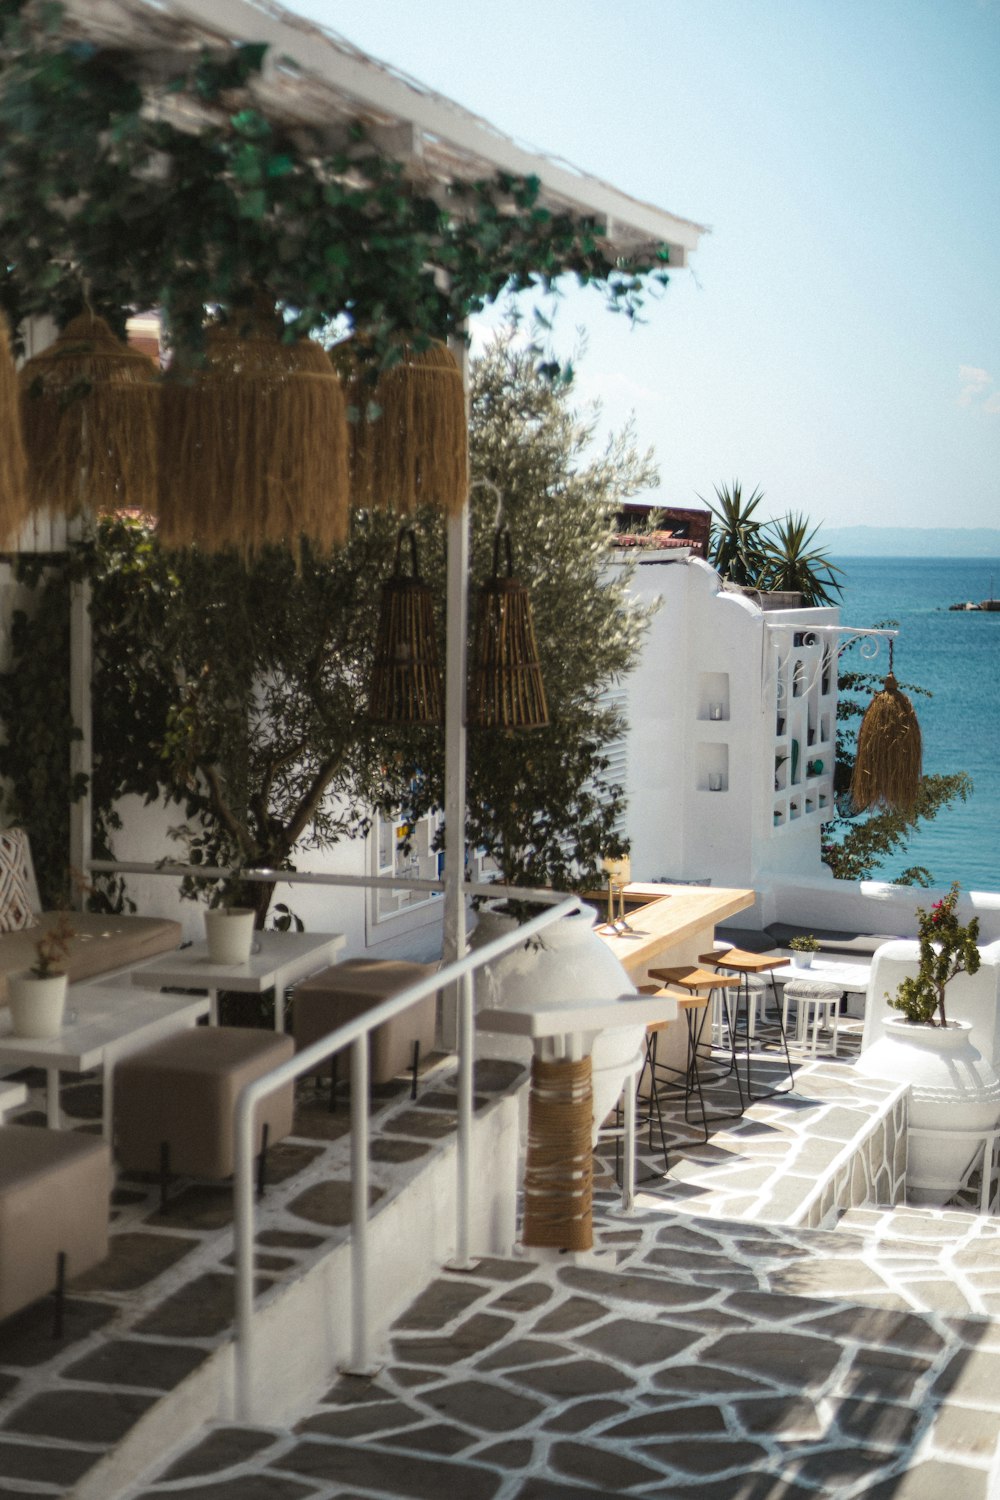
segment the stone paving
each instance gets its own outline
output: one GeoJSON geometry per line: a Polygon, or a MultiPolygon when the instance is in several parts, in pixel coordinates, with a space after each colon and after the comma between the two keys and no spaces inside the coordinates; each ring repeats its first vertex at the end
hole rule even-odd
{"type": "MultiPolygon", "coordinates": [[[[608,1266],[522,1256],[481,1262],[471,1274],[441,1274],[393,1328],[385,1365],[374,1379],[339,1378],[290,1428],[216,1426],[128,1494],[128,1500],[177,1495],[193,1500],[324,1500],[332,1496],[483,1500],[601,1500],[612,1495],[788,1500],[820,1495],[884,1497],[896,1500],[986,1500],[1000,1492],[1000,1326],[988,1318],[900,1307],[893,1291],[880,1300],[852,1251],[855,1236],[757,1226],[647,1212],[627,1222],[601,1216],[602,1242],[614,1248],[608,1266]],[[839,1269],[817,1293],[795,1268],[822,1262],[829,1251],[839,1269]]],[[[930,1214],[930,1244],[938,1244],[943,1219],[930,1214]]]]}
{"type": "MultiPolygon", "coordinates": [[[[872,1208],[851,1194],[896,1180],[898,1101],[892,1089],[867,1082],[859,1093],[843,1061],[801,1067],[794,1092],[760,1102],[705,1143],[676,1107],[666,1115],[668,1172],[656,1136],[641,1135],[637,1211],[626,1217],[614,1179],[614,1141],[598,1146],[595,1210],[600,1257],[589,1264],[536,1251],[481,1262],[466,1274],[443,1272],[396,1323],[376,1379],[337,1379],[287,1426],[212,1424],[178,1450],[154,1456],[142,1480],[101,1500],[177,1495],[193,1500],[369,1500],[447,1496],[529,1500],[626,1495],[783,1500],[819,1495],[994,1500],[1000,1495],[1000,1222],[961,1211],[872,1208]],[[822,1184],[842,1185],[824,1209],[822,1184]]],[[[230,1197],[227,1190],[186,1186],[164,1220],[149,1184],[131,1179],[118,1187],[113,1256],[73,1288],[69,1337],[54,1348],[44,1304],[0,1325],[0,1497],[72,1496],[104,1453],[229,1337],[231,1312],[230,1197]]],[[[346,1111],[333,1116],[308,1092],[301,1098],[295,1136],[277,1149],[280,1213],[261,1233],[261,1272],[268,1280],[287,1278],[346,1234],[346,1111]]],[[[448,1064],[437,1062],[415,1107],[392,1088],[381,1103],[373,1153],[376,1188],[412,1170],[455,1123],[448,1064]]],[[[85,1129],[99,1111],[99,1090],[85,1083],[65,1091],[65,1102],[85,1129]]],[[[482,1100],[510,1082],[486,1070],[476,1078],[482,1100]]]]}

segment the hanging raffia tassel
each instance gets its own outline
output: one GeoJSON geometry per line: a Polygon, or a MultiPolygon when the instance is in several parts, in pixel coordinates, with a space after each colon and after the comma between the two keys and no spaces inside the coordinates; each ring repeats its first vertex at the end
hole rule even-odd
{"type": "Polygon", "coordinates": [[[890,638],[889,670],[882,690],[876,694],[865,713],[858,735],[856,756],[851,785],[852,807],[856,812],[882,806],[909,813],[915,806],[922,774],[922,739],[919,723],[909,698],[900,691],[892,669],[892,642],[890,638]]]}
{"type": "Polygon", "coordinates": [[[467,720],[473,727],[526,730],[547,727],[549,718],[528,589],[513,578],[510,534],[505,528],[495,534],[492,579],[480,589],[477,602],[467,720]],[[506,543],[508,577],[498,577],[500,540],[506,543]]]}
{"type": "Polygon", "coordinates": [[[7,548],[17,537],[31,513],[28,501],[26,463],[22,436],[17,377],[5,318],[0,312],[0,546],[7,548]]]}
{"type": "Polygon", "coordinates": [[[209,552],[232,547],[249,556],[270,544],[287,544],[297,553],[301,538],[305,537],[325,553],[346,539],[349,517],[348,438],[345,402],[341,384],[324,349],[309,339],[283,342],[272,308],[265,318],[258,314],[245,326],[216,327],[206,335],[206,365],[193,374],[180,371],[165,383],[161,401],[158,530],[168,548],[194,544],[209,552]]]}
{"type": "Polygon", "coordinates": [[[157,369],[149,356],[118,339],[104,320],[87,311],[71,321],[50,347],[25,363],[20,372],[21,407],[31,508],[74,516],[83,511],[99,513],[127,507],[152,513],[156,496],[156,427],[157,369]]]}
{"type": "Polygon", "coordinates": [[[401,359],[372,384],[351,340],[333,350],[334,361],[344,376],[353,417],[350,424],[352,503],[363,509],[384,509],[407,516],[421,506],[431,506],[451,514],[459,512],[466,500],[468,488],[468,439],[465,395],[461,371],[449,348],[437,341],[420,350],[404,344],[401,359]]]}
{"type": "Polygon", "coordinates": [[[442,720],[442,691],[436,641],[432,593],[419,574],[415,535],[412,530],[403,530],[397,540],[394,571],[383,587],[368,711],[371,721],[386,724],[437,724],[442,720]],[[404,536],[410,536],[412,576],[407,577],[401,569],[401,549],[404,536]]]}

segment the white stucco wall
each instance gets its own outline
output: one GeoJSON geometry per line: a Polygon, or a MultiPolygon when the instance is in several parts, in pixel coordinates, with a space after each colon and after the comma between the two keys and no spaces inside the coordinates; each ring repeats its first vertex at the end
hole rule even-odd
{"type": "MultiPolygon", "coordinates": [[[[817,740],[815,753],[805,742],[806,704],[816,734],[820,721],[813,701],[819,695],[818,665],[822,647],[805,648],[804,684],[816,682],[784,707],[800,743],[796,755],[797,783],[775,796],[775,757],[789,742],[778,738],[776,717],[781,706],[775,624],[790,649],[796,628],[837,623],[836,609],[766,611],[745,595],[723,591],[717,572],[701,559],[651,552],[640,556],[631,592],[642,604],[658,603],[638,667],[623,686],[629,729],[626,741],[627,831],[632,847],[632,875],[635,880],[710,880],[717,885],[755,886],[767,883],[773,872],[821,876],[819,787],[832,805],[828,783],[834,756],[817,740]],[[804,765],[821,750],[825,774],[806,783],[804,765]]],[[[822,721],[831,740],[835,728],[835,670],[833,692],[823,698],[822,721]]],[[[784,679],[788,680],[787,651],[783,647],[784,679]]]]}

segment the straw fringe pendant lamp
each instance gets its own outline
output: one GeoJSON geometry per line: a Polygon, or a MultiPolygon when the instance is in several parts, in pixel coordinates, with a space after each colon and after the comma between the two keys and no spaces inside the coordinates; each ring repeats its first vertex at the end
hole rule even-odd
{"type": "Polygon", "coordinates": [[[164,385],[161,405],[159,461],[159,534],[167,548],[194,544],[211,553],[231,546],[248,556],[271,544],[288,544],[296,552],[303,535],[325,553],[346,539],[349,518],[348,439],[345,401],[340,382],[324,349],[308,338],[285,342],[272,303],[207,332],[205,365],[195,372],[180,371],[164,385]]]}
{"type": "Polygon", "coordinates": [[[910,814],[915,806],[922,773],[922,738],[919,724],[910,700],[899,688],[893,672],[893,643],[889,641],[889,670],[882,690],[876,694],[865,713],[859,730],[855,762],[851,784],[851,800],[854,811],[864,811],[880,805],[910,814]]]}
{"type": "Polygon", "coordinates": [[[9,341],[8,327],[4,315],[0,312],[0,545],[5,547],[16,538],[30,515],[27,491],[26,459],[23,445],[17,375],[9,341]]]}
{"type": "Polygon", "coordinates": [[[28,496],[31,507],[73,517],[84,511],[100,513],[128,506],[150,513],[155,509],[157,368],[148,355],[117,338],[106,322],[88,310],[71,320],[50,347],[26,362],[19,374],[23,433],[28,466],[28,496]]]}
{"type": "Polygon", "coordinates": [[[415,533],[407,527],[398,536],[393,574],[383,586],[368,713],[371,721],[384,724],[436,724],[442,722],[442,688],[437,649],[431,589],[420,577],[415,533]],[[410,541],[412,576],[405,576],[401,562],[402,543],[408,535],[410,541]]]}
{"type": "Polygon", "coordinates": [[[492,579],[479,590],[475,623],[472,672],[469,695],[468,722],[473,727],[527,730],[548,726],[549,717],[536,640],[529,590],[512,577],[512,556],[509,530],[497,530],[494,542],[492,579]],[[502,541],[506,546],[507,578],[499,577],[499,550],[502,541]]]}
{"type": "Polygon", "coordinates": [[[468,482],[468,440],[466,400],[461,370],[446,344],[432,340],[425,349],[404,343],[399,362],[381,373],[373,386],[351,340],[334,350],[334,360],[344,375],[352,416],[350,432],[352,502],[359,507],[410,515],[421,506],[433,506],[447,513],[458,513],[466,501],[468,482]]]}

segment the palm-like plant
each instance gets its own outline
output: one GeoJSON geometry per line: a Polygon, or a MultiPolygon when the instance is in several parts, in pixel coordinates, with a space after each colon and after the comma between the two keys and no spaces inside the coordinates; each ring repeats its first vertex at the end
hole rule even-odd
{"type": "Polygon", "coordinates": [[[767,568],[768,552],[763,531],[765,523],[754,518],[754,513],[764,497],[759,488],[744,502],[740,481],[734,480],[731,486],[715,486],[717,505],[698,497],[710,510],[714,518],[709,545],[710,561],[723,578],[734,584],[746,587],[763,587],[762,580],[767,568]]]}
{"type": "Polygon", "coordinates": [[[762,538],[766,553],[764,580],[760,586],[772,591],[795,591],[802,594],[804,607],[812,607],[836,604],[843,587],[837,578],[844,571],[831,563],[825,550],[815,545],[819,527],[810,528],[810,523],[804,513],[790,514],[781,519],[768,522],[762,538]]]}

